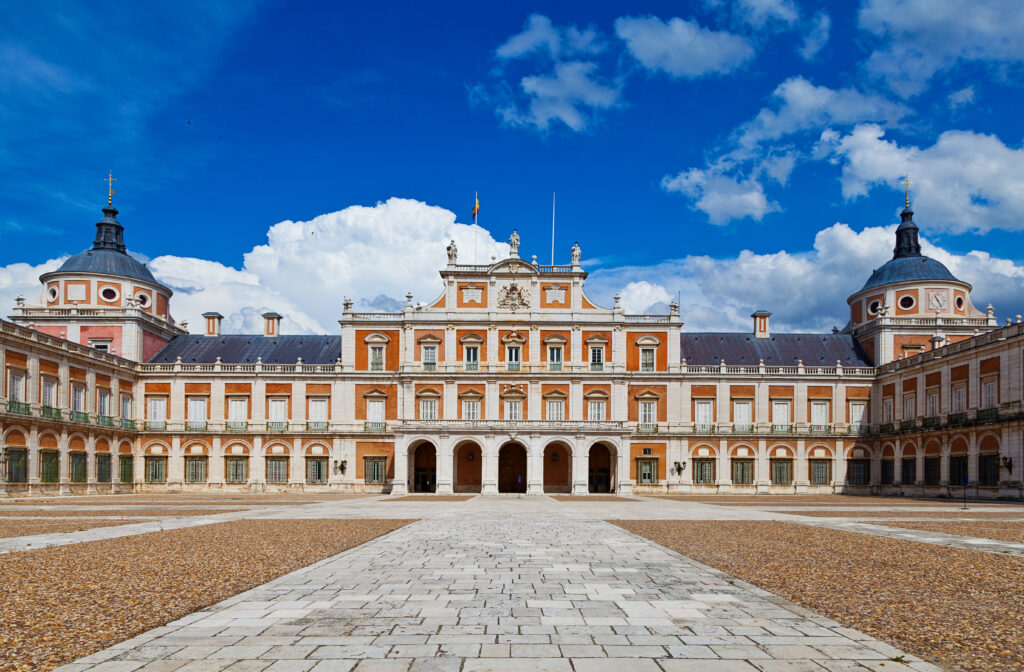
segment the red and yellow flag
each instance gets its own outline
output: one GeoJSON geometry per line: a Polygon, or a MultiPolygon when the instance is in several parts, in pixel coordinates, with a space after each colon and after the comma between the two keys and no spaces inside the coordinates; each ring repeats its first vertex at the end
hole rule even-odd
{"type": "Polygon", "coordinates": [[[474,206],[472,210],[472,219],[475,224],[480,209],[479,198],[475,191],[475,202],[474,206]]]}

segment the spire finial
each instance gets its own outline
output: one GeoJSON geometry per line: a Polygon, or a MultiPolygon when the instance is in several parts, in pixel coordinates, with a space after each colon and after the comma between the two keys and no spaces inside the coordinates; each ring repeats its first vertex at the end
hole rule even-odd
{"type": "Polygon", "coordinates": [[[112,187],[112,183],[118,179],[112,177],[112,171],[108,173],[108,177],[103,180],[108,182],[108,205],[112,205],[112,197],[115,192],[112,187]]]}
{"type": "Polygon", "coordinates": [[[905,189],[905,207],[909,209],[909,192],[910,186],[914,183],[909,179],[909,172],[900,183],[904,185],[905,189]]]}

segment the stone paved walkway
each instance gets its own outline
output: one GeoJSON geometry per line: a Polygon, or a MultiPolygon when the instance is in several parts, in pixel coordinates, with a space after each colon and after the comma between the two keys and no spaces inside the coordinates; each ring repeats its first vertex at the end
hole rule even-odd
{"type": "Polygon", "coordinates": [[[516,507],[483,507],[426,519],[64,667],[64,671],[92,670],[109,672],[219,670],[424,672],[431,670],[470,672],[537,670],[556,672],[755,672],[936,670],[917,658],[580,512],[578,507],[538,502],[516,507]]]}

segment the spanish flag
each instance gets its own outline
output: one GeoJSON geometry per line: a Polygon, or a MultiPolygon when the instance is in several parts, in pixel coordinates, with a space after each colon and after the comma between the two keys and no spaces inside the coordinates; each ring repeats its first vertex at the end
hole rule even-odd
{"type": "Polygon", "coordinates": [[[473,221],[475,224],[480,208],[478,195],[475,191],[475,202],[474,206],[472,210],[472,215],[473,221]]]}

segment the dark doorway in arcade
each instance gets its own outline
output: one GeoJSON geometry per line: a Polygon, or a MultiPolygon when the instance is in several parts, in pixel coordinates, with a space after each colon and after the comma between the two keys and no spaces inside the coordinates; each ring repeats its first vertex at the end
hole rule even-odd
{"type": "Polygon", "coordinates": [[[413,473],[413,492],[432,493],[436,491],[436,451],[433,445],[426,443],[422,443],[415,448],[413,462],[414,466],[413,473]]]}
{"type": "Polygon", "coordinates": [[[500,493],[525,493],[527,485],[527,455],[526,450],[521,444],[511,443],[501,447],[499,452],[498,463],[498,489],[500,493]]]}
{"type": "Polygon", "coordinates": [[[612,488],[612,457],[611,452],[605,444],[600,443],[591,447],[589,452],[588,487],[590,493],[610,493],[612,488]]]}

